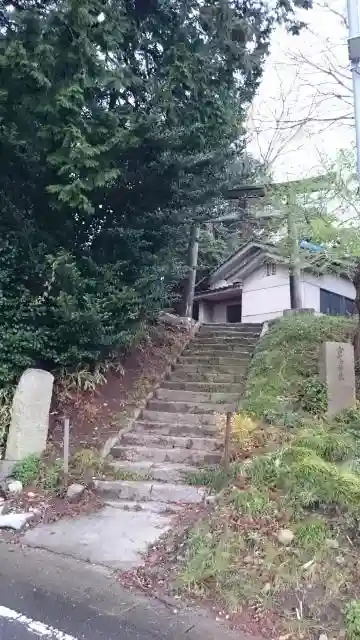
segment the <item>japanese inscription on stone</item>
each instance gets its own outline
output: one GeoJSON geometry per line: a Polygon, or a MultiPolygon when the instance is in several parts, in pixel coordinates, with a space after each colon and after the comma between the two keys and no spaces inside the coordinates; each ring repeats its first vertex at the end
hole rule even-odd
{"type": "Polygon", "coordinates": [[[356,400],[355,393],[355,379],[354,350],[351,343],[324,342],[320,351],[319,368],[320,377],[326,386],[328,399],[328,413],[333,414],[350,407],[354,405],[356,400]]]}

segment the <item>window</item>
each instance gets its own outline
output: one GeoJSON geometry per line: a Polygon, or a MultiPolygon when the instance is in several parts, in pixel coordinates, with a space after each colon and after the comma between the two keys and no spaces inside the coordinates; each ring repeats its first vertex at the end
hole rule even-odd
{"type": "Polygon", "coordinates": [[[269,262],[267,263],[266,264],[266,271],[265,269],[266,276],[276,275],[276,264],[274,263],[269,262]]]}
{"type": "Polygon", "coordinates": [[[227,306],[227,322],[230,323],[240,323],[242,318],[242,305],[240,304],[235,304],[227,306]]]}
{"type": "Polygon", "coordinates": [[[355,305],[354,301],[346,297],[329,291],[324,289],[320,289],[320,312],[324,314],[331,315],[345,315],[347,316],[355,314],[355,305]]]}

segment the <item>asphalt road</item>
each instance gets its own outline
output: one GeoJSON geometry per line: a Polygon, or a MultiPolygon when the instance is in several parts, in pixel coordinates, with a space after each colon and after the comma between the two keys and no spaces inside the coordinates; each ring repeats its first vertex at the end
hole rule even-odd
{"type": "Polygon", "coordinates": [[[2,582],[0,577],[0,640],[151,640],[167,638],[167,636],[144,632],[113,616],[104,615],[81,603],[72,604],[66,600],[13,581],[10,590],[8,584],[2,582]]]}
{"type": "Polygon", "coordinates": [[[237,632],[232,632],[217,623],[207,611],[189,609],[185,607],[179,607],[177,602],[167,602],[145,597],[123,588],[119,582],[118,575],[106,567],[80,561],[70,557],[20,545],[10,545],[0,542],[0,640],[260,640],[237,632]]]}

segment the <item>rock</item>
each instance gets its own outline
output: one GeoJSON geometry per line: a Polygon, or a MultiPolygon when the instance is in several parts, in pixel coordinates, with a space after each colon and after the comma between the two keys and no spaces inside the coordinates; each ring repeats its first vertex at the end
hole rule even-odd
{"type": "Polygon", "coordinates": [[[47,440],[49,423],[49,414],[52,395],[54,376],[45,370],[30,368],[23,372],[15,392],[12,405],[11,420],[6,446],[5,461],[16,461],[21,460],[30,455],[41,455],[45,449],[47,440]]]}
{"type": "Polygon", "coordinates": [[[328,636],[326,634],[322,634],[319,636],[319,640],[328,640],[328,636]]]}
{"type": "Polygon", "coordinates": [[[270,593],[272,589],[272,584],[269,582],[265,584],[263,588],[263,593],[266,594],[270,593]]]}
{"type": "Polygon", "coordinates": [[[334,549],[338,549],[340,545],[338,540],[337,539],[333,539],[329,538],[331,539],[326,539],[326,543],[329,548],[334,549]]]}
{"type": "Polygon", "coordinates": [[[75,501],[79,499],[83,494],[85,490],[85,486],[83,485],[74,483],[69,486],[67,490],[66,496],[69,501],[75,501]]]}
{"type": "Polygon", "coordinates": [[[277,537],[278,541],[282,544],[286,546],[290,545],[292,542],[294,538],[294,533],[289,529],[282,529],[278,531],[277,537]]]}
{"type": "Polygon", "coordinates": [[[21,482],[17,480],[10,480],[8,484],[8,490],[10,494],[17,494],[22,492],[23,490],[23,486],[21,482]]]}
{"type": "Polygon", "coordinates": [[[30,513],[10,513],[12,514],[0,515],[0,529],[4,528],[8,528],[13,529],[17,531],[21,530],[26,524],[34,515],[30,513]]]}
{"type": "Polygon", "coordinates": [[[0,508],[0,514],[3,515],[8,514],[12,512],[12,508],[11,503],[7,502],[6,502],[2,504],[0,508]]]}

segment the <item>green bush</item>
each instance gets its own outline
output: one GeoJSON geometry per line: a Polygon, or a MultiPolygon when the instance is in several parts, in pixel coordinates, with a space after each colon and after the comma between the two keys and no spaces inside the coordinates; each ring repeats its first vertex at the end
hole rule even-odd
{"type": "Polygon", "coordinates": [[[360,640],[360,600],[352,600],[346,607],[345,612],[345,616],[346,636],[347,640],[360,640]]]}
{"type": "Polygon", "coordinates": [[[276,504],[270,500],[265,488],[263,491],[253,488],[247,491],[234,488],[228,497],[227,502],[232,505],[235,510],[239,513],[253,517],[257,517],[274,515],[276,512],[276,504]]]}
{"type": "Polygon", "coordinates": [[[15,464],[12,473],[13,478],[22,482],[23,486],[27,486],[36,482],[37,482],[40,474],[41,464],[41,460],[39,456],[35,455],[30,455],[15,464]]]}
{"type": "Polygon", "coordinates": [[[59,461],[46,461],[36,455],[31,455],[16,463],[12,472],[12,476],[17,480],[21,481],[24,487],[31,485],[36,486],[47,491],[50,491],[56,488],[59,484],[62,474],[62,463],[59,461]]]}
{"type": "Polygon", "coordinates": [[[319,416],[324,414],[327,409],[327,394],[326,387],[317,376],[313,376],[303,379],[300,383],[298,389],[297,396],[300,408],[307,413],[319,416]]]}
{"type": "Polygon", "coordinates": [[[320,425],[314,428],[301,430],[295,437],[293,441],[293,446],[308,449],[314,452],[327,461],[336,462],[346,461],[355,457],[359,451],[359,446],[350,434],[331,430],[320,425]]]}

